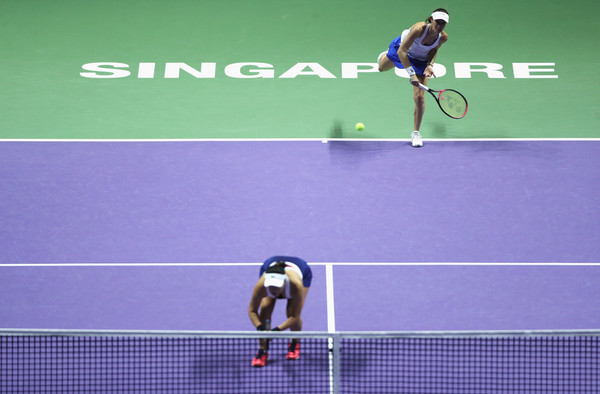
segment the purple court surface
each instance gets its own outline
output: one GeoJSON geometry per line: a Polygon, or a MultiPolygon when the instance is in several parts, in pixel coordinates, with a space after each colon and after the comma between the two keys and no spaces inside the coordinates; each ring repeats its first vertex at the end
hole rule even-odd
{"type": "MultiPolygon", "coordinates": [[[[600,326],[600,182],[600,141],[436,141],[414,150],[406,142],[364,141],[184,141],[180,142],[3,142],[0,146],[0,289],[0,326],[18,328],[193,330],[248,330],[247,305],[262,260],[277,254],[297,255],[313,264],[314,278],[303,315],[305,331],[592,329],[600,326]]],[[[281,306],[274,322],[284,317],[281,306]]]]}

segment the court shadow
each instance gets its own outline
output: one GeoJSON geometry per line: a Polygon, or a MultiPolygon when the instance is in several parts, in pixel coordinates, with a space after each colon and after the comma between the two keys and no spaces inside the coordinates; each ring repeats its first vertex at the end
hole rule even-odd
{"type": "Polygon", "coordinates": [[[348,386],[359,386],[365,375],[369,373],[369,366],[373,364],[372,356],[371,352],[356,348],[352,346],[343,346],[340,350],[340,362],[344,367],[341,371],[341,381],[345,382],[348,386]]]}
{"type": "Polygon", "coordinates": [[[206,347],[201,347],[196,350],[199,356],[195,358],[191,366],[191,374],[189,383],[198,393],[209,393],[225,387],[232,392],[242,387],[245,380],[246,371],[251,368],[252,353],[236,352],[232,352],[231,349],[221,349],[206,347]]]}
{"type": "Polygon", "coordinates": [[[335,121],[328,135],[329,138],[343,138],[343,126],[341,122],[339,121],[335,121]]]}
{"type": "Polygon", "coordinates": [[[406,147],[411,147],[410,142],[404,141],[359,141],[343,140],[343,138],[353,138],[350,136],[346,136],[341,122],[335,122],[328,136],[331,139],[337,139],[328,141],[328,148],[332,164],[338,165],[346,169],[355,170],[367,161],[377,160],[388,154],[392,154],[406,147]]]}
{"type": "Polygon", "coordinates": [[[471,152],[475,154],[498,155],[505,157],[516,156],[521,157],[525,156],[533,158],[552,161],[556,161],[561,155],[560,145],[546,142],[547,143],[532,141],[483,141],[479,142],[465,142],[469,147],[471,152]]]}
{"type": "Polygon", "coordinates": [[[298,387],[307,392],[311,392],[316,393],[329,391],[329,356],[326,344],[322,344],[317,352],[316,348],[301,352],[300,360],[282,360],[281,364],[282,374],[292,387],[298,387]]]}
{"type": "Polygon", "coordinates": [[[433,123],[433,127],[430,131],[429,133],[431,138],[446,138],[447,136],[447,128],[445,124],[443,123],[433,123]]]}

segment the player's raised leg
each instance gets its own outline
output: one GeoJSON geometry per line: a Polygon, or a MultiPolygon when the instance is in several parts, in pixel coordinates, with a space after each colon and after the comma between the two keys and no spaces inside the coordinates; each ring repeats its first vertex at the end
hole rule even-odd
{"type": "Polygon", "coordinates": [[[395,67],[395,65],[387,56],[387,51],[380,53],[378,60],[378,70],[381,72],[389,71],[395,67]]]}

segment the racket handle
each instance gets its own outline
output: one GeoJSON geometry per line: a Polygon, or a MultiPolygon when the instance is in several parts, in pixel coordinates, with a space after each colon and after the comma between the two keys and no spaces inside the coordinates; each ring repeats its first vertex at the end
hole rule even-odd
{"type": "Polygon", "coordinates": [[[427,91],[429,91],[429,88],[426,86],[420,83],[419,82],[419,87],[424,90],[427,91]]]}
{"type": "Polygon", "coordinates": [[[266,328],[266,330],[269,331],[271,330],[271,323],[270,319],[266,319],[266,324],[265,322],[266,328]]]}

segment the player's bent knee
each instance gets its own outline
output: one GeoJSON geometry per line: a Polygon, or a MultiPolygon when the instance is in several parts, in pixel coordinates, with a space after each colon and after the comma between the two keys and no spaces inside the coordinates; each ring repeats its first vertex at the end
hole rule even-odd
{"type": "Polygon", "coordinates": [[[379,64],[378,69],[379,72],[385,72],[390,70],[394,67],[393,63],[389,62],[390,63],[382,62],[384,64],[379,64]]]}
{"type": "Polygon", "coordinates": [[[293,326],[291,327],[290,328],[291,331],[302,331],[302,327],[303,323],[301,318],[299,317],[293,326]]]}
{"type": "Polygon", "coordinates": [[[423,94],[415,94],[414,99],[416,105],[420,106],[424,106],[425,104],[425,99],[423,94]]]}
{"type": "Polygon", "coordinates": [[[391,69],[395,67],[394,63],[385,56],[383,56],[379,58],[378,63],[378,71],[381,72],[389,71],[391,69]]]}

